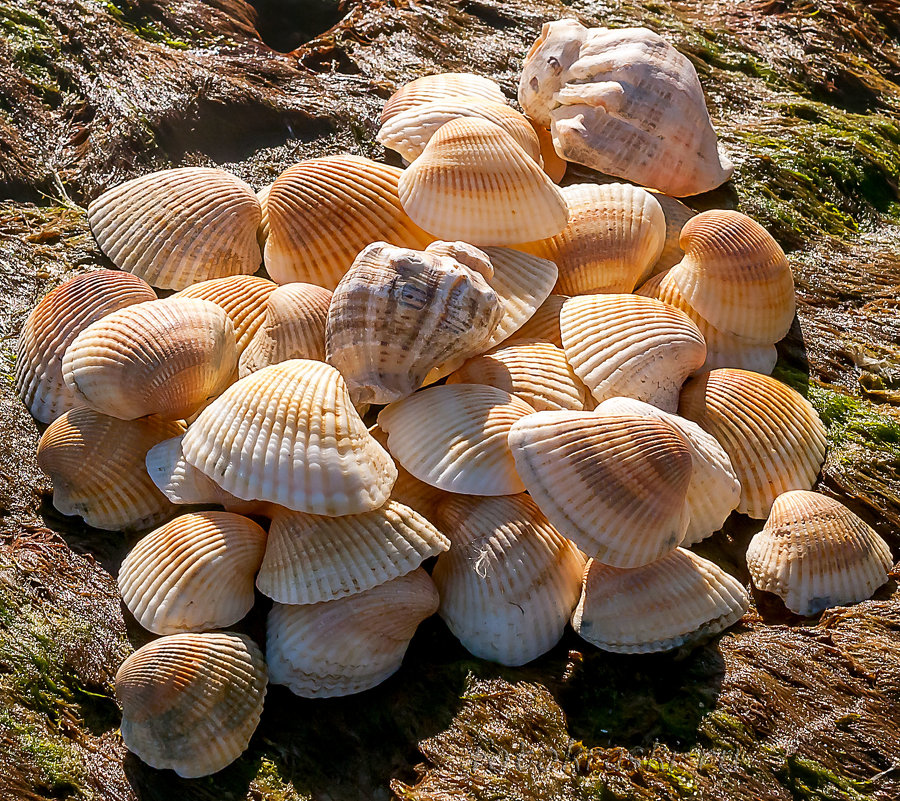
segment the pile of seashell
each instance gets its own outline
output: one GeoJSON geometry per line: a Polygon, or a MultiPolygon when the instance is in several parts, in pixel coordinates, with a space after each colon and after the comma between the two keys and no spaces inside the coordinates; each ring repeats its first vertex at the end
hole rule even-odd
{"type": "Polygon", "coordinates": [[[92,234],[118,269],[81,274],[48,294],[29,316],[20,340],[16,384],[24,404],[47,428],[38,446],[38,464],[52,477],[55,508],[104,530],[153,529],[127,554],[118,577],[124,603],[143,627],[161,636],[126,659],[116,677],[124,741],[145,763],[193,777],[215,772],[241,755],[258,723],[268,680],[312,699],[370,689],[397,670],[418,624],[436,611],[471,654],[508,665],[526,664],[557,644],[568,621],[583,638],[608,652],[635,653],[669,650],[732,626],[750,606],[744,585],[688,548],[720,529],[733,510],[766,522],[746,555],[754,583],[801,615],[868,597],[887,577],[891,554],[876,533],[837,501],[810,492],[825,456],[825,428],[807,399],[768,375],[795,311],[792,277],[784,252],[760,225],[735,210],[695,213],[673,197],[705,192],[728,179],[732,168],[719,153],[697,76],[689,61],[651,31],[592,29],[564,20],[547,24],[525,60],[518,112],[491,80],[471,74],[427,75],[399,89],[385,105],[378,140],[410,162],[405,170],[350,155],[315,158],[292,166],[259,193],[221,169],[182,168],[146,175],[105,192],[88,209],[92,234]],[[255,603],[255,588],[271,599],[265,653],[246,635],[218,631],[239,622],[255,603]],[[631,181],[557,187],[570,160],[631,181]],[[178,505],[225,508],[178,515],[178,505]]]}

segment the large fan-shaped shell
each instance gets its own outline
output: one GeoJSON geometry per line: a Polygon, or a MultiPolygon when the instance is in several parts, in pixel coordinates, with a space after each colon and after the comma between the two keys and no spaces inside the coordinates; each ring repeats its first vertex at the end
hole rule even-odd
{"type": "Polygon", "coordinates": [[[562,341],[560,327],[560,313],[564,303],[569,297],[565,295],[550,294],[546,299],[535,311],[527,321],[516,333],[515,339],[540,339],[562,348],[562,341]]]}
{"type": "Polygon", "coordinates": [[[505,104],[506,99],[499,85],[491,79],[472,73],[442,73],[421,77],[405,84],[396,91],[384,105],[380,119],[382,126],[396,115],[414,107],[438,100],[467,98],[484,100],[505,104]]]}

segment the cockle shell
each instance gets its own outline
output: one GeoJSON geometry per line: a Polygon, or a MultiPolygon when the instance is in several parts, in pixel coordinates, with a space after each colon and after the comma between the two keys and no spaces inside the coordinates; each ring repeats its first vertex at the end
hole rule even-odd
{"type": "Polygon", "coordinates": [[[692,457],[683,436],[667,421],[632,415],[598,415],[592,412],[547,412],[539,412],[516,422],[508,433],[517,472],[534,500],[560,534],[576,543],[587,555],[617,567],[636,567],[660,558],[683,541],[689,518],[685,502],[692,472],[692,457]]]}
{"type": "Polygon", "coordinates": [[[537,136],[539,143],[542,167],[544,171],[554,183],[559,184],[565,175],[568,163],[556,153],[553,143],[552,135],[549,129],[540,124],[536,121],[526,116],[526,118],[532,126],[537,136]]]}
{"type": "Polygon", "coordinates": [[[678,199],[654,190],[650,190],[662,209],[665,217],[666,231],[664,247],[651,272],[651,276],[663,272],[681,261],[684,256],[680,243],[681,231],[687,222],[698,213],[678,199]]]}
{"type": "Polygon", "coordinates": [[[141,279],[128,273],[110,270],[99,270],[78,275],[46,294],[27,318],[18,341],[15,378],[16,392],[30,413],[40,422],[51,423],[66,411],[84,404],[65,383],[62,374],[62,358],[66,349],[83,329],[108,314],[131,305],[156,299],[156,295],[148,284],[141,279]]]}
{"type": "Polygon", "coordinates": [[[505,391],[482,385],[459,384],[430,387],[384,408],[378,416],[378,424],[388,435],[388,449],[400,464],[421,481],[449,492],[487,496],[522,493],[525,488],[516,471],[507,440],[508,433],[514,422],[533,413],[534,409],[527,403],[505,391]]]}
{"type": "Polygon", "coordinates": [[[686,383],[681,395],[678,414],[697,423],[718,440],[728,454],[742,487],[741,501],[736,510],[756,519],[766,519],[776,496],[793,489],[810,489],[824,461],[826,439],[824,426],[811,404],[795,390],[768,376],[736,369],[720,369],[698,375],[686,383]]]}
{"type": "Polygon", "coordinates": [[[124,602],[141,626],[157,634],[171,634],[227,627],[243,618],[254,604],[254,577],[262,561],[266,546],[266,533],[259,525],[248,518],[233,513],[212,511],[182,515],[141,539],[125,558],[119,571],[118,584],[124,602]]]}
{"type": "Polygon", "coordinates": [[[105,414],[127,420],[154,414],[173,420],[186,418],[229,385],[238,364],[233,324],[221,307],[207,301],[183,298],[171,298],[132,305],[103,317],[83,330],[68,347],[63,358],[62,371],[65,382],[87,406],[105,414]]]}
{"type": "Polygon", "coordinates": [[[256,236],[261,219],[260,204],[251,187],[233,175],[218,169],[188,167],[160,171],[133,179],[105,192],[88,205],[88,219],[91,230],[101,249],[118,267],[139,276],[153,286],[178,290],[200,281],[232,275],[253,273],[260,267],[261,255],[256,236]]]}
{"type": "Polygon", "coordinates": [[[141,647],[123,662],[115,677],[116,695],[123,712],[121,734],[126,747],[153,768],[174,770],[180,777],[193,778],[215,773],[237,759],[246,748],[259,722],[267,686],[267,670],[261,651],[248,636],[231,633],[187,633],[160,638],[141,647]]]}
{"type": "Polygon", "coordinates": [[[265,242],[268,237],[269,229],[269,225],[267,205],[269,192],[271,188],[272,184],[268,184],[258,191],[256,195],[261,207],[261,218],[257,234],[257,240],[259,244],[261,252],[264,250],[265,242]]]}
{"type": "Polygon", "coordinates": [[[516,333],[515,339],[538,339],[546,341],[561,348],[562,342],[560,327],[560,313],[564,303],[569,297],[565,295],[551,294],[546,299],[535,311],[527,321],[516,333]]]}
{"type": "Polygon", "coordinates": [[[506,103],[506,99],[499,85],[491,79],[472,73],[442,73],[420,77],[403,85],[388,99],[383,108],[379,122],[383,125],[395,116],[419,105],[443,99],[457,99],[461,98],[480,99],[500,103],[506,103]]]}
{"type": "Polygon", "coordinates": [[[633,295],[612,294],[574,296],[565,301],[560,316],[560,326],[566,358],[577,376],[582,380],[598,401],[617,396],[631,397],[651,403],[666,411],[677,411],[680,388],[687,377],[703,365],[706,355],[705,343],[696,325],[684,314],[657,300],[633,295]]]}
{"type": "Polygon", "coordinates": [[[561,638],[570,614],[579,597],[584,558],[575,546],[556,532],[532,500],[524,494],[497,498],[453,496],[439,506],[437,522],[450,538],[451,550],[438,558],[432,576],[441,597],[440,614],[452,632],[473,655],[507,665],[523,665],[551,649],[561,638]]]}
{"type": "Polygon", "coordinates": [[[839,501],[814,492],[793,490],[776,497],[763,530],[754,536],[747,551],[747,563],[754,583],[759,589],[779,595],[790,610],[800,615],[815,615],[829,607],[855,603],[869,598],[875,590],[888,580],[893,560],[888,544],[868,525],[839,501]]]}
{"type": "Polygon", "coordinates": [[[418,569],[361,593],[330,601],[306,605],[274,605],[268,617],[267,634],[267,653],[272,683],[287,685],[292,692],[303,697],[316,698],[342,696],[364,691],[378,685],[398,670],[409,643],[419,623],[437,611],[439,601],[438,594],[431,579],[423,569],[418,569]]]}
{"type": "Polygon", "coordinates": [[[678,548],[656,561],[633,569],[614,568],[591,559],[585,572],[582,596],[572,618],[572,626],[582,638],[606,651],[631,654],[666,651],[725,630],[739,620],[750,606],[747,592],[739,582],[712,562],[682,548],[678,548]]]}
{"type": "Polygon", "coordinates": [[[566,201],[558,188],[505,130],[489,122],[475,118],[460,118],[448,122],[435,133],[420,156],[400,177],[398,189],[403,208],[418,225],[441,239],[465,241],[477,246],[497,246],[552,236],[563,230],[567,220],[566,201]]]}
{"type": "Polygon", "coordinates": [[[208,475],[225,490],[245,500],[266,500],[295,510],[324,515],[355,514],[379,507],[388,499],[397,472],[389,455],[370,435],[351,402],[343,379],[338,371],[326,363],[307,360],[292,360],[272,365],[239,380],[202,411],[181,442],[185,460],[208,475]]]}
{"type": "Polygon", "coordinates": [[[175,509],[153,483],[145,469],[144,462],[148,450],[157,443],[183,433],[183,424],[152,417],[126,421],[107,416],[85,407],[67,411],[48,427],[41,438],[37,451],[37,465],[53,479],[53,505],[64,514],[81,516],[88,525],[107,530],[138,529],[148,527],[175,513],[175,509]]]}
{"type": "Polygon", "coordinates": [[[298,163],[282,173],[272,186],[267,201],[269,232],[265,247],[265,265],[270,276],[278,283],[308,282],[333,290],[361,250],[375,241],[385,241],[396,246],[422,249],[437,238],[420,229],[402,208],[398,194],[398,184],[402,170],[357,156],[344,155],[313,159],[298,163]]]}

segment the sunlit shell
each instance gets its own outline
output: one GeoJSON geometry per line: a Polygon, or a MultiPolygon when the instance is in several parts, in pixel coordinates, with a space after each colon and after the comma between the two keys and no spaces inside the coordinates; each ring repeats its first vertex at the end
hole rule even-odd
{"type": "Polygon", "coordinates": [[[207,301],[192,299],[169,299],[144,302],[113,312],[84,329],[67,348],[62,363],[63,379],[85,405],[105,414],[127,420],[154,414],[173,420],[187,417],[225,389],[231,381],[237,365],[237,353],[232,322],[221,308],[207,301]]]}
{"type": "Polygon", "coordinates": [[[520,478],[548,520],[562,535],[576,543],[587,555],[617,567],[637,567],[659,558],[681,544],[689,521],[685,502],[692,471],[691,451],[678,430],[663,420],[631,415],[600,415],[590,412],[539,412],[516,422],[509,433],[509,443],[520,478]]]}
{"type": "Polygon", "coordinates": [[[267,207],[268,195],[271,188],[272,184],[268,184],[258,191],[256,195],[261,207],[261,218],[257,234],[257,238],[261,252],[264,248],[266,239],[268,238],[269,228],[269,224],[267,207]]]}
{"type": "Polygon", "coordinates": [[[421,77],[405,84],[392,95],[384,105],[380,119],[382,126],[396,115],[416,106],[442,99],[453,98],[474,98],[505,104],[506,99],[499,85],[491,79],[472,73],[441,73],[421,77]]]}
{"type": "Polygon", "coordinates": [[[261,563],[266,546],[266,533],[258,524],[245,517],[227,512],[211,511],[180,516],[140,540],[124,559],[119,572],[118,585],[124,602],[141,626],[157,634],[172,634],[228,627],[243,618],[254,604],[254,577],[261,563]]]}
{"type": "Polygon", "coordinates": [[[686,384],[681,395],[678,414],[697,423],[718,440],[728,454],[742,487],[741,501],[736,510],[756,519],[766,519],[776,497],[790,490],[811,488],[824,461],[826,440],[824,426],[810,403],[796,391],[771,377],[752,372],[733,369],[720,369],[698,375],[686,384]]]}
{"type": "Polygon", "coordinates": [[[139,276],[153,286],[170,289],[182,289],[196,282],[232,275],[254,273],[262,263],[257,234],[261,219],[260,204],[251,187],[233,175],[219,169],[188,167],[160,171],[136,178],[103,193],[88,206],[88,219],[91,230],[101,249],[118,267],[139,276]]]}
{"type": "Polygon", "coordinates": [[[544,127],[536,121],[526,116],[537,136],[540,149],[542,167],[544,171],[554,183],[559,184],[565,175],[568,163],[557,154],[553,145],[552,135],[548,128],[544,127]]]}
{"type": "Polygon", "coordinates": [[[199,415],[181,442],[185,460],[208,475],[225,490],[245,500],[264,500],[300,511],[328,515],[354,514],[376,508],[386,502],[397,473],[391,458],[370,435],[351,402],[345,384],[338,371],[326,363],[306,360],[291,360],[261,369],[231,386],[199,415]]]}
{"type": "Polygon", "coordinates": [[[119,420],[86,408],[79,408],[65,413],[50,425],[41,438],[37,451],[37,464],[53,481],[53,506],[65,515],[79,515],[91,526],[108,530],[139,529],[151,526],[176,513],[175,509],[155,486],[146,471],[144,462],[148,450],[157,443],[183,433],[183,425],[153,417],[130,421],[119,420]]]}
{"type": "Polygon", "coordinates": [[[516,339],[538,339],[546,341],[561,348],[562,342],[560,327],[560,313],[564,303],[569,297],[565,295],[551,294],[546,299],[520,329],[515,334],[516,339]]]}
{"type": "Polygon", "coordinates": [[[153,768],[174,770],[180,777],[193,778],[215,773],[237,759],[246,749],[259,721],[266,693],[267,671],[261,651],[248,636],[230,633],[187,633],[160,638],[140,648],[124,661],[115,677],[116,695],[122,710],[121,734],[126,747],[153,768]]]}
{"type": "Polygon", "coordinates": [[[454,635],[475,656],[508,665],[521,665],[534,659],[549,650],[560,640],[569,617],[579,597],[584,558],[575,546],[556,532],[530,498],[524,494],[499,498],[453,497],[439,506],[437,522],[450,538],[451,550],[439,557],[432,574],[441,598],[440,614],[454,635]]]}
{"type": "Polygon", "coordinates": [[[100,270],[79,275],[56,288],[43,297],[26,320],[19,339],[16,358],[15,387],[17,394],[33,416],[41,422],[50,423],[69,410],[84,404],[65,383],[62,374],[62,358],[66,349],[83,329],[108,314],[131,305],[156,299],[155,293],[143,280],[128,273],[110,270],[100,270]]]}
{"type": "Polygon", "coordinates": [[[462,240],[478,246],[504,245],[552,236],[563,230],[567,220],[566,201],[558,188],[506,131],[487,121],[474,118],[460,118],[448,122],[437,131],[419,157],[400,177],[398,189],[403,208],[416,223],[437,237],[447,240],[462,240]]]}
{"type": "Polygon", "coordinates": [[[398,194],[398,184],[402,170],[357,156],[344,155],[313,159],[296,164],[282,173],[272,186],[267,201],[269,233],[265,248],[265,265],[270,276],[278,283],[308,282],[333,290],[361,250],[375,241],[385,241],[396,246],[421,249],[436,239],[417,226],[402,208],[398,194]]]}
{"type": "Polygon", "coordinates": [[[703,365],[706,355],[705,343],[696,325],[683,313],[657,300],[633,295],[587,295],[570,297],[563,306],[560,319],[563,346],[568,363],[598,401],[617,396],[631,397],[651,403],[667,411],[677,411],[679,393],[684,380],[703,365]]]}
{"type": "Polygon", "coordinates": [[[680,243],[681,231],[689,219],[698,213],[678,199],[651,189],[665,216],[666,230],[665,242],[663,250],[652,269],[652,274],[657,274],[663,272],[681,261],[684,255],[680,243]]]}
{"type": "Polygon", "coordinates": [[[450,492],[484,496],[518,494],[525,489],[516,471],[506,437],[514,422],[532,413],[534,408],[518,398],[497,388],[480,385],[459,385],[431,387],[386,407],[379,415],[378,424],[388,435],[388,448],[399,463],[417,478],[431,485],[450,492]]]}
{"type": "Polygon", "coordinates": [[[838,501],[814,492],[797,490],[783,493],[775,500],[763,530],[754,536],[747,551],[747,563],[754,583],[759,589],[779,595],[791,611],[801,615],[814,615],[830,607],[855,603],[869,598],[875,590],[888,580],[893,561],[889,546],[869,525],[838,501]]]}
{"type": "Polygon", "coordinates": [[[330,601],[307,605],[274,605],[268,617],[267,632],[267,653],[272,683],[285,685],[297,695],[313,698],[342,696],[364,691],[378,685],[399,669],[408,645],[419,623],[437,611],[439,601],[438,594],[431,579],[423,569],[419,568],[403,576],[360,593],[330,601]]]}
{"type": "Polygon", "coordinates": [[[572,617],[572,626],[581,637],[603,650],[629,654],[667,651],[723,631],[738,621],[749,608],[748,594],[739,582],[712,562],[682,548],[678,548],[658,560],[644,566],[631,569],[622,569],[604,565],[592,559],[585,573],[583,594],[572,617]]]}

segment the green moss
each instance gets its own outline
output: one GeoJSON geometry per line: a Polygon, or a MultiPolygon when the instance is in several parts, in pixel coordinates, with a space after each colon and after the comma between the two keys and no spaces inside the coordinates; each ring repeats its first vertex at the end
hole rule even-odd
{"type": "Polygon", "coordinates": [[[684,766],[680,765],[673,760],[655,758],[641,759],[641,766],[647,772],[655,775],[658,780],[662,780],[674,790],[683,798],[692,798],[700,791],[700,786],[694,774],[684,766]]]}
{"type": "Polygon", "coordinates": [[[45,102],[56,103],[61,91],[56,73],[59,57],[59,48],[50,27],[41,17],[14,6],[0,2],[0,34],[11,51],[13,62],[45,102]]]}
{"type": "Polygon", "coordinates": [[[269,758],[264,757],[260,760],[257,772],[250,785],[248,796],[253,801],[302,801],[311,797],[306,795],[302,796],[298,793],[292,784],[284,778],[277,764],[269,758]]]}
{"type": "Polygon", "coordinates": [[[161,44],[174,49],[188,49],[192,47],[191,43],[177,38],[146,16],[136,13],[128,8],[124,8],[113,0],[104,0],[103,7],[107,12],[145,41],[161,44]]]}
{"type": "Polygon", "coordinates": [[[870,793],[872,789],[870,782],[860,782],[838,775],[814,760],[798,755],[788,755],[784,760],[783,767],[775,772],[790,792],[798,799],[820,799],[824,801],[875,801],[870,793]]]}

